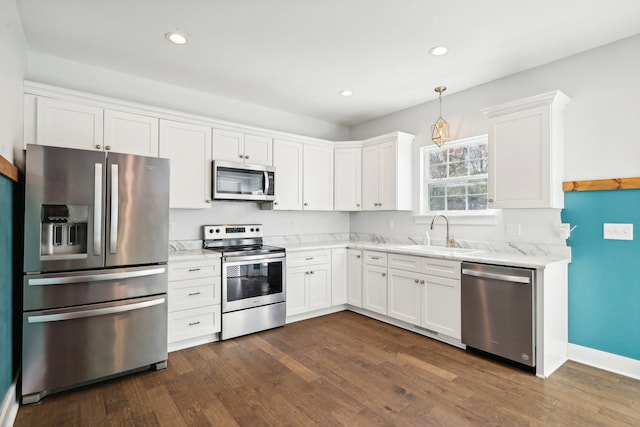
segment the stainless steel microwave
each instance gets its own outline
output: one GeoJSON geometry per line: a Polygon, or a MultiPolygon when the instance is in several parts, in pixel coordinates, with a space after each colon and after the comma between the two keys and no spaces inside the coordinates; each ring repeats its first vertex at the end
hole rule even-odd
{"type": "Polygon", "coordinates": [[[275,189],[274,184],[275,172],[275,168],[271,166],[261,165],[250,165],[232,162],[215,160],[212,164],[212,196],[214,200],[233,200],[256,201],[271,201],[275,200],[275,189]]]}

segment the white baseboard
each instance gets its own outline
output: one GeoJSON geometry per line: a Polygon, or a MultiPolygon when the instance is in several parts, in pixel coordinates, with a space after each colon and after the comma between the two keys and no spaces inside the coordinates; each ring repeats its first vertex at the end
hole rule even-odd
{"type": "Polygon", "coordinates": [[[19,404],[16,398],[16,394],[17,384],[15,380],[7,392],[0,409],[0,427],[11,427],[14,425],[15,419],[17,415],[19,404]]]}
{"type": "Polygon", "coordinates": [[[633,359],[598,350],[574,344],[568,343],[568,359],[581,363],[636,379],[640,379],[640,360],[633,359]]]}

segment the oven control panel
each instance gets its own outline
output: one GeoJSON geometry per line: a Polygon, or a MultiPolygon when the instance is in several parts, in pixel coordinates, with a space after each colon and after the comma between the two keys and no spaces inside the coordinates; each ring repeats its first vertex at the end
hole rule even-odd
{"type": "Polygon", "coordinates": [[[228,225],[209,225],[203,226],[204,239],[238,239],[262,237],[262,224],[247,224],[239,225],[235,224],[231,225],[227,224],[228,225]]]}

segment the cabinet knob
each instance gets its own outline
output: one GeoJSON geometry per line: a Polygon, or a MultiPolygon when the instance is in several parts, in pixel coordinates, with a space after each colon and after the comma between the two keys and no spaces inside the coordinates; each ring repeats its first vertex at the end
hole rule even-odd
{"type": "Polygon", "coordinates": [[[381,276],[384,277],[386,276],[386,273],[381,273],[381,276]]]}
{"type": "Polygon", "coordinates": [[[106,146],[105,147],[106,150],[111,150],[111,146],[108,145],[106,146]]]}
{"type": "Polygon", "coordinates": [[[420,280],[420,284],[425,284],[425,281],[424,280],[420,280]]]}
{"type": "Polygon", "coordinates": [[[251,156],[245,155],[244,158],[248,160],[250,157],[251,156]]]}
{"type": "Polygon", "coordinates": [[[304,202],[306,203],[303,203],[303,206],[308,206],[308,203],[304,202]]]}
{"type": "Polygon", "coordinates": [[[360,207],[360,203],[358,203],[357,202],[356,207],[360,207]]]}
{"type": "Polygon", "coordinates": [[[95,145],[96,149],[100,150],[102,148],[101,145],[96,145],[96,147],[95,145]]]}
{"type": "Polygon", "coordinates": [[[356,258],[359,259],[361,258],[361,255],[357,255],[356,258]]]}
{"type": "Polygon", "coordinates": [[[244,155],[240,154],[237,156],[242,159],[245,157],[244,155]]]}
{"type": "Polygon", "coordinates": [[[278,205],[278,202],[276,201],[275,200],[273,204],[275,205],[278,205]]]}
{"type": "Polygon", "coordinates": [[[490,202],[494,202],[494,200],[495,199],[491,198],[487,200],[490,202]]]}
{"type": "Polygon", "coordinates": [[[316,273],[314,271],[310,271],[310,275],[311,273],[312,275],[316,273]]]}
{"type": "Polygon", "coordinates": [[[211,200],[210,199],[206,199],[205,202],[207,203],[211,203],[211,200]]]}
{"type": "Polygon", "coordinates": [[[420,282],[419,279],[414,279],[415,284],[416,283],[419,283],[420,282]]]}

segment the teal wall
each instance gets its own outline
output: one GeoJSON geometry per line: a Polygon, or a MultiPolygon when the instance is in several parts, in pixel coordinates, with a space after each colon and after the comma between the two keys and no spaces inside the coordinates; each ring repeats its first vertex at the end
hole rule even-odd
{"type": "Polygon", "coordinates": [[[610,191],[565,192],[565,208],[562,213],[562,222],[577,226],[567,243],[572,249],[572,262],[569,266],[569,342],[575,344],[635,359],[640,361],[640,190],[614,190],[610,191]],[[623,223],[634,224],[634,241],[603,240],[603,223],[623,223]]]}
{"type": "Polygon", "coordinates": [[[13,182],[0,174],[0,404],[11,387],[13,379],[13,349],[12,342],[13,338],[12,325],[13,282],[12,278],[13,262],[13,182]]]}

